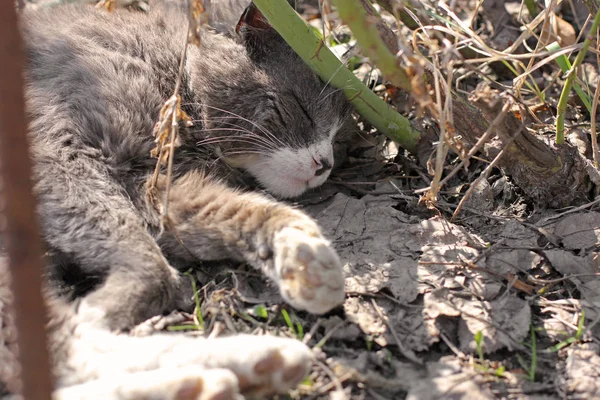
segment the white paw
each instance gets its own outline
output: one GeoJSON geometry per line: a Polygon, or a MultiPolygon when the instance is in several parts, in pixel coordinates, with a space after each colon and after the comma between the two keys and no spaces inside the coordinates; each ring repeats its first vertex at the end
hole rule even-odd
{"type": "Polygon", "coordinates": [[[209,369],[227,369],[234,373],[239,383],[239,391],[247,396],[265,397],[263,396],[285,393],[296,386],[306,376],[309,371],[313,357],[309,348],[301,342],[294,339],[266,336],[237,335],[235,336],[197,341],[193,343],[180,344],[170,352],[161,357],[160,366],[169,368],[193,365],[209,369]]]}
{"type": "Polygon", "coordinates": [[[266,336],[239,335],[227,338],[217,339],[212,344],[228,350],[220,352],[220,358],[217,367],[230,369],[238,378],[240,392],[247,396],[256,397],[262,397],[270,395],[286,393],[297,385],[309,372],[313,356],[309,348],[301,342],[294,339],[266,336]]]}
{"type": "Polygon", "coordinates": [[[274,258],[276,275],[274,278],[278,284],[282,295],[286,301],[296,308],[318,314],[322,314],[343,303],[345,297],[344,292],[344,276],[340,260],[328,241],[309,227],[305,230],[300,227],[287,227],[278,232],[274,239],[274,258]]]}
{"type": "Polygon", "coordinates": [[[190,399],[197,400],[238,400],[243,398],[239,394],[238,379],[231,371],[224,369],[204,369],[193,366],[177,368],[166,368],[109,376],[77,385],[70,386],[59,389],[53,393],[53,400],[97,400],[101,399],[124,400],[153,399],[174,400],[190,399]]]}

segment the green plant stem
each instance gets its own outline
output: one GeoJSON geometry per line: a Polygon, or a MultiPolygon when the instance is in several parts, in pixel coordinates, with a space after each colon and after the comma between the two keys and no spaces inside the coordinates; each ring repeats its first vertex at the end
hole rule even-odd
{"type": "MultiPolygon", "coordinates": [[[[364,52],[374,64],[381,70],[384,75],[392,84],[410,93],[411,87],[410,79],[403,68],[398,65],[398,61],[396,55],[391,53],[380,36],[377,27],[377,21],[371,16],[369,16],[360,0],[331,0],[336,7],[342,21],[349,26],[361,47],[364,52]]],[[[363,0],[370,4],[368,0],[363,0]]]]}
{"type": "Polygon", "coordinates": [[[483,334],[480,330],[475,334],[474,339],[476,343],[477,351],[481,363],[483,364],[484,360],[483,347],[483,334]]]}
{"type": "Polygon", "coordinates": [[[556,143],[560,144],[564,143],[564,123],[569,94],[576,76],[576,71],[583,61],[588,49],[596,34],[600,23],[600,10],[598,10],[593,21],[593,23],[588,35],[584,41],[581,51],[578,54],[567,77],[566,81],[560,96],[557,108],[556,137],[556,143]]]}
{"type": "Polygon", "coordinates": [[[289,5],[286,0],[254,0],[254,4],[296,53],[324,80],[336,87],[342,89],[348,99],[355,108],[357,112],[381,132],[407,150],[414,152],[420,133],[412,127],[409,121],[398,113],[356,78],[327,47],[304,20],[289,5]]]}
{"type": "Polygon", "coordinates": [[[582,309],[578,323],[578,328],[576,332],[575,338],[578,340],[580,340],[583,334],[584,330],[585,315],[585,311],[586,310],[582,309]]]}
{"type": "MultiPolygon", "coordinates": [[[[575,80],[573,83],[573,88],[588,111],[591,115],[592,109],[591,100],[587,93],[584,92],[582,87],[575,80]]],[[[572,67],[570,62],[567,57],[563,54],[554,60],[561,69],[563,73],[567,74],[572,67]]],[[[559,44],[556,41],[546,46],[546,50],[558,52],[561,49],[559,44]]]]}
{"type": "Polygon", "coordinates": [[[201,306],[196,285],[195,276],[189,271],[184,274],[186,275],[190,278],[194,297],[196,312],[196,316],[198,320],[198,326],[201,330],[205,330],[205,326],[202,314],[201,306]]]}
{"type": "Polygon", "coordinates": [[[536,0],[524,0],[524,3],[531,17],[531,18],[535,18],[539,13],[539,8],[535,1],[536,0]]]}

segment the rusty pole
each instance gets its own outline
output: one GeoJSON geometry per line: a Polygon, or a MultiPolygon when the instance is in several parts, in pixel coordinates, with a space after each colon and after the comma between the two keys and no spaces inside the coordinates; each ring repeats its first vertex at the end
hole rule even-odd
{"type": "Polygon", "coordinates": [[[38,400],[50,399],[52,388],[45,331],[46,315],[41,289],[42,263],[42,250],[35,210],[35,200],[32,194],[31,171],[26,130],[23,89],[23,69],[24,61],[14,2],[10,0],[0,0],[0,175],[4,205],[3,214],[5,218],[4,240],[9,259],[16,316],[22,373],[23,393],[26,400],[38,400]]]}

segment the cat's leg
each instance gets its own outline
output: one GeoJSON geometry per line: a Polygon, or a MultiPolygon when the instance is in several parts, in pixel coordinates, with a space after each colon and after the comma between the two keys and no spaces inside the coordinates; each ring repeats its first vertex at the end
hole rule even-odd
{"type": "Polygon", "coordinates": [[[309,372],[313,354],[304,344],[295,339],[267,336],[238,335],[229,337],[210,339],[172,334],[159,334],[146,337],[133,337],[126,335],[116,335],[107,331],[88,329],[84,334],[79,327],[74,334],[68,361],[60,368],[61,385],[65,390],[74,393],[97,387],[109,398],[130,399],[136,396],[110,397],[115,393],[141,394],[144,387],[162,394],[167,398],[196,382],[204,388],[203,397],[222,392],[256,396],[263,396],[285,393],[296,386],[309,372]],[[212,379],[221,380],[213,385],[212,379]],[[215,369],[218,373],[209,375],[215,369]],[[226,369],[230,374],[223,373],[226,369]]]}
{"type": "Polygon", "coordinates": [[[111,176],[105,164],[82,155],[72,154],[59,160],[39,159],[36,165],[40,173],[36,178],[36,192],[38,199],[38,210],[42,223],[44,240],[53,248],[57,250],[79,268],[82,276],[95,278],[102,283],[83,299],[79,307],[80,313],[111,329],[125,329],[172,308],[172,301],[179,290],[180,280],[178,273],[169,265],[155,241],[148,232],[144,221],[121,186],[111,176]]]}
{"type": "Polygon", "coordinates": [[[245,395],[260,397],[281,393],[285,393],[296,386],[309,372],[313,356],[308,347],[298,340],[271,336],[238,335],[222,338],[199,340],[194,343],[182,343],[172,347],[160,360],[161,365],[171,367],[189,365],[199,365],[205,368],[224,368],[233,372],[238,379],[240,392],[245,395]]]}
{"type": "Polygon", "coordinates": [[[179,393],[187,393],[183,388],[197,388],[202,383],[200,398],[213,399],[213,395],[221,393],[230,394],[237,393],[259,395],[284,393],[297,385],[308,372],[313,357],[309,348],[298,340],[278,337],[241,335],[221,338],[209,339],[178,334],[159,334],[141,337],[133,337],[127,334],[117,334],[97,327],[82,320],[82,316],[73,313],[72,308],[61,301],[51,301],[50,347],[54,360],[54,372],[64,395],[61,399],[77,398],[77,392],[100,393],[109,398],[132,398],[131,396],[113,397],[115,393],[128,394],[142,393],[144,386],[161,394],[160,399],[179,393]],[[212,370],[218,370],[215,375],[206,374],[212,370]],[[212,378],[220,381],[213,385],[212,378]]]}
{"type": "Polygon", "coordinates": [[[135,400],[144,399],[167,400],[243,400],[239,392],[238,379],[231,371],[224,369],[215,369],[211,370],[193,366],[185,367],[163,368],[156,370],[144,371],[110,376],[80,384],[66,387],[56,390],[53,394],[53,400],[135,400]]]}
{"type": "Polygon", "coordinates": [[[169,217],[172,223],[171,232],[166,232],[158,241],[167,257],[190,258],[190,252],[198,259],[238,258],[260,269],[277,284],[284,299],[296,308],[315,313],[324,313],[341,304],[344,299],[344,278],[340,260],[328,241],[323,236],[316,222],[303,212],[255,193],[241,193],[196,173],[190,173],[173,183],[170,194],[169,207],[169,217]]]}

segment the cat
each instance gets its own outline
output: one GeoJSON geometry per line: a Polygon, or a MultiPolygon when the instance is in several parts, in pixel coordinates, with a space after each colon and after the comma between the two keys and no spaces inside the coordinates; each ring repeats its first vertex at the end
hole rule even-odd
{"type": "Polygon", "coordinates": [[[312,356],[308,348],[298,341],[282,338],[243,336],[209,339],[159,335],[135,339],[122,333],[146,319],[183,307],[188,298],[180,273],[199,260],[240,260],[262,271],[278,287],[284,300],[296,308],[321,315],[344,301],[344,276],[339,258],[313,219],[297,209],[271,197],[293,198],[325,182],[334,164],[333,141],[350,119],[351,110],[340,91],[326,85],[297,56],[253,5],[247,6],[236,28],[238,39],[203,28],[200,48],[189,46],[180,92],[183,109],[192,120],[193,126],[180,125],[180,145],[174,150],[174,175],[168,198],[168,226],[164,226],[160,216],[167,179],[161,174],[154,203],[147,194],[156,159],[150,156],[155,143],[152,133],[164,101],[173,95],[187,27],[186,15],[173,8],[147,14],[119,11],[110,14],[92,7],[63,6],[23,12],[20,19],[26,57],[26,100],[36,196],[43,239],[47,247],[48,299],[51,317],[49,335],[58,389],[55,398],[179,398],[230,399],[242,394],[264,395],[286,392],[305,376],[312,356]],[[271,195],[245,189],[255,181],[271,195]]]}

